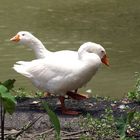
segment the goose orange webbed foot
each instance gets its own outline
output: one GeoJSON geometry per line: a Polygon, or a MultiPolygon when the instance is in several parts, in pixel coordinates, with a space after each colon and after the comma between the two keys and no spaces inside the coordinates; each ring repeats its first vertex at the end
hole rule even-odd
{"type": "Polygon", "coordinates": [[[77,93],[77,90],[76,92],[68,91],[66,94],[73,99],[78,100],[83,100],[89,98],[85,96],[77,93]]]}
{"type": "Polygon", "coordinates": [[[78,115],[82,113],[80,112],[69,109],[65,108],[61,108],[62,114],[69,115],[78,115]]]}

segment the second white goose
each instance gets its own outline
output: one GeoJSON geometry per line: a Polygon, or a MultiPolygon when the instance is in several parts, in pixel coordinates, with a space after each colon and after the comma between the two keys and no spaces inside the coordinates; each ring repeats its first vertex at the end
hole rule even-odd
{"type": "Polygon", "coordinates": [[[109,65],[109,62],[107,58],[105,49],[100,45],[95,43],[89,42],[88,42],[84,44],[79,48],[77,57],[78,58],[72,59],[68,61],[64,59],[52,57],[41,59],[34,60],[29,62],[21,62],[14,65],[14,70],[21,74],[30,79],[35,86],[40,89],[54,94],[55,95],[59,96],[60,101],[61,103],[62,113],[67,114],[77,114],[80,112],[73,111],[66,108],[64,102],[64,97],[66,93],[67,95],[67,91],[71,91],[80,88],[88,82],[93,76],[97,71],[101,64],[101,62],[105,64],[105,65],[109,65]]]}

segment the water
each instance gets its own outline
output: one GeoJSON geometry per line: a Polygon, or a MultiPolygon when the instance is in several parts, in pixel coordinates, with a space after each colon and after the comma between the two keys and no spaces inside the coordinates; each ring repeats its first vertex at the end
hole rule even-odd
{"type": "Polygon", "coordinates": [[[16,88],[20,87],[24,87],[31,90],[35,90],[28,80],[22,76],[18,74],[11,68],[16,61],[23,60],[31,60],[35,58],[33,52],[26,46],[22,46],[9,41],[9,39],[19,31],[24,30],[30,31],[41,40],[48,49],[52,51],[55,51],[64,49],[77,50],[79,46],[83,43],[87,41],[91,41],[99,43],[105,48],[110,59],[110,68],[103,66],[101,68],[94,78],[90,81],[88,85],[80,90],[84,91],[90,89],[92,90],[94,95],[107,96],[115,97],[120,98],[130,90],[132,89],[135,81],[134,76],[134,72],[140,71],[140,24],[140,10],[139,6],[140,2],[139,0],[125,0],[121,1],[115,0],[75,0],[50,0],[52,1],[46,0],[21,0],[23,1],[15,0],[10,1],[8,0],[1,0],[0,3],[0,60],[1,64],[0,69],[0,82],[10,78],[16,78],[16,88]]]}

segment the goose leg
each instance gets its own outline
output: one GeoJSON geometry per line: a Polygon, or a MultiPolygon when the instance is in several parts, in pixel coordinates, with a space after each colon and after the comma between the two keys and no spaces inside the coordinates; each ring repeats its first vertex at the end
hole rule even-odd
{"type": "Polygon", "coordinates": [[[59,99],[61,103],[61,106],[62,114],[72,115],[76,115],[80,114],[80,112],[71,110],[65,107],[65,102],[64,104],[65,97],[61,96],[59,96],[59,99]]]}

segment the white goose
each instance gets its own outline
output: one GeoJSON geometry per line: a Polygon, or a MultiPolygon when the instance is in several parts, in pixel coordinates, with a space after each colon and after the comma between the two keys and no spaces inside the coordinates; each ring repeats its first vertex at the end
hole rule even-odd
{"type": "Polygon", "coordinates": [[[25,31],[21,31],[19,32],[15,35],[15,36],[10,39],[11,41],[18,42],[20,44],[30,47],[34,52],[36,56],[36,58],[40,59],[41,58],[52,57],[52,56],[56,58],[57,57],[64,59],[64,58],[67,59],[77,58],[77,51],[64,50],[53,52],[52,52],[48,50],[47,49],[40,40],[30,33],[31,32],[25,31]]]}
{"type": "Polygon", "coordinates": [[[90,42],[86,42],[88,43],[85,43],[79,48],[77,58],[68,61],[65,59],[50,57],[47,58],[34,60],[29,62],[25,62],[23,61],[14,65],[14,70],[28,78],[29,78],[36,87],[44,91],[55,94],[55,95],[59,96],[60,101],[61,103],[62,113],[67,114],[77,114],[80,112],[73,111],[66,108],[64,102],[64,97],[67,92],[67,91],[71,91],[80,88],[88,82],[97,71],[101,64],[102,63],[109,65],[109,62],[107,58],[105,49],[100,45],[95,43],[90,42]]]}
{"type": "MultiPolygon", "coordinates": [[[[78,55],[77,51],[63,50],[55,52],[52,52],[48,50],[47,49],[40,40],[30,33],[31,32],[25,31],[22,31],[18,32],[15,36],[10,39],[11,41],[18,42],[18,43],[29,47],[34,51],[36,58],[41,59],[39,58],[44,58],[55,57],[56,61],[58,59],[64,59],[68,61],[72,59],[76,59],[78,56],[78,55]]],[[[78,92],[77,91],[76,89],[75,92],[70,92],[69,90],[68,95],[68,96],[73,97],[71,98],[78,100],[83,99],[87,98],[86,97],[79,94],[74,94],[78,92]]],[[[22,62],[17,62],[20,63],[24,63],[22,62]]]]}

